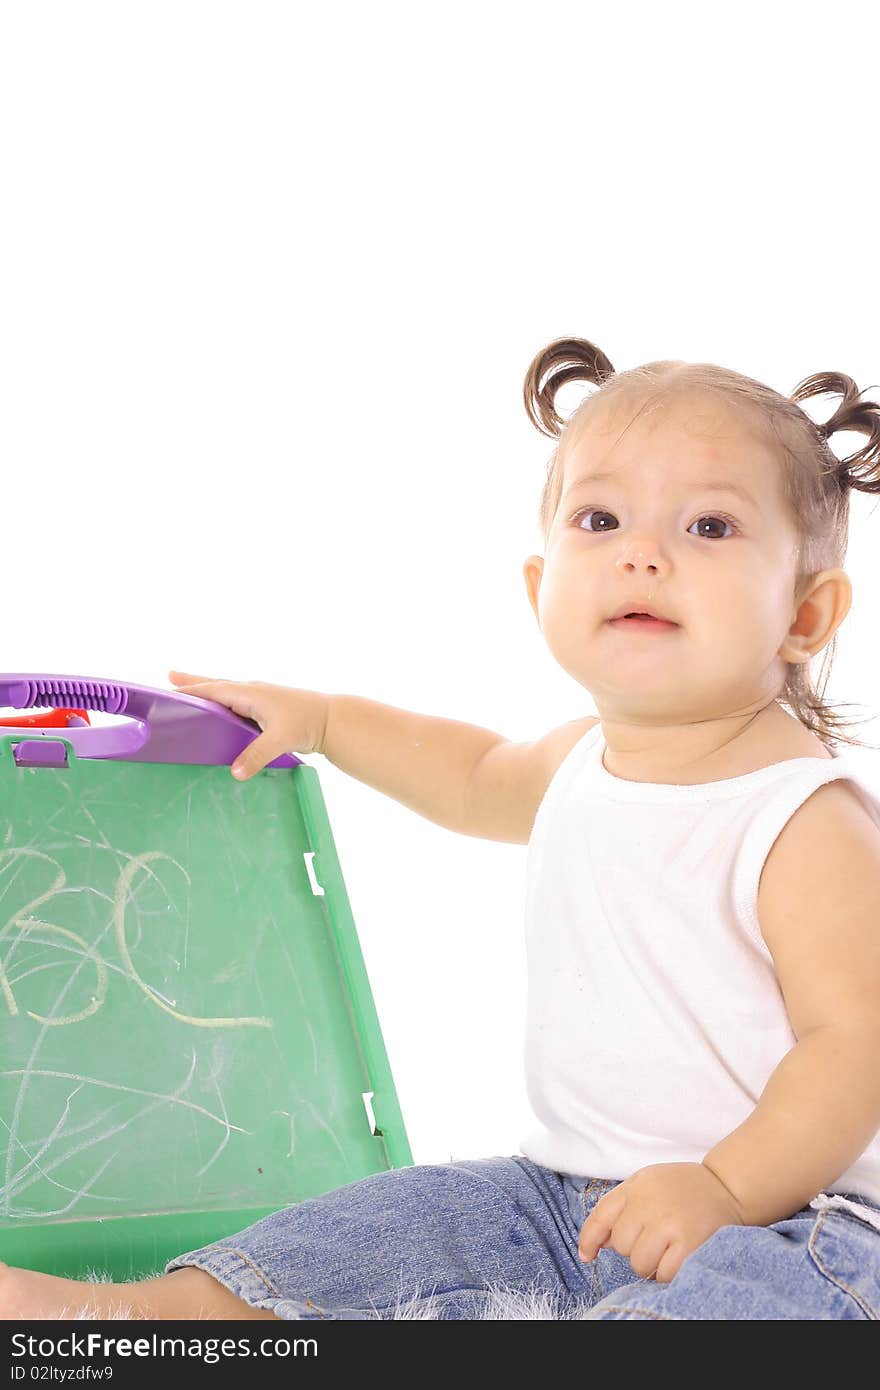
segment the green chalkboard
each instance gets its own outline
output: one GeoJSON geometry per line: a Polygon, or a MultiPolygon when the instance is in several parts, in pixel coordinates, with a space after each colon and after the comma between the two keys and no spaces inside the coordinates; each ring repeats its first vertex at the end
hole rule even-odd
{"type": "Polygon", "coordinates": [[[412,1159],[316,771],[310,765],[267,769],[240,785],[224,767],[77,758],[69,739],[65,766],[17,766],[12,749],[22,736],[3,734],[0,741],[0,1257],[9,1263],[75,1277],[100,1269],[120,1281],[159,1271],[172,1256],[241,1229],[270,1212],[412,1159]]]}

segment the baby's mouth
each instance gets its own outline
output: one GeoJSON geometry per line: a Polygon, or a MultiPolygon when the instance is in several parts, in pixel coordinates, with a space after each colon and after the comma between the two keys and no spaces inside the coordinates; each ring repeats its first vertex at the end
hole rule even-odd
{"type": "Polygon", "coordinates": [[[675,631],[679,625],[670,621],[653,617],[647,614],[634,613],[610,620],[610,625],[620,629],[630,629],[634,631],[647,631],[654,630],[658,632],[675,631]]]}

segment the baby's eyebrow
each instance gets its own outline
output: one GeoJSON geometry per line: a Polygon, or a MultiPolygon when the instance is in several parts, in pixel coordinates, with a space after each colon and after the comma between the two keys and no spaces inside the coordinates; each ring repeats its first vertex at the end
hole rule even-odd
{"type": "MultiPolygon", "coordinates": [[[[684,485],[692,490],[700,492],[728,492],[734,494],[753,507],[757,509],[758,504],[743,484],[734,480],[716,480],[696,479],[684,485]]],[[[583,476],[573,482],[566,491],[563,500],[567,499],[569,495],[583,487],[598,482],[618,482],[616,473],[595,472],[583,476]]]]}

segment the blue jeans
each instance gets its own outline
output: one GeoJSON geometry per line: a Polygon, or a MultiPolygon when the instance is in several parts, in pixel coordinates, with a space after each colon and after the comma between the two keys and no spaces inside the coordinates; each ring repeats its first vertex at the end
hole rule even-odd
{"type": "Polygon", "coordinates": [[[169,1261],[166,1272],[188,1265],[205,1270],[253,1308],[270,1309],[282,1319],[391,1319],[401,1306],[429,1305],[438,1319],[480,1319],[490,1287],[554,1295],[559,1317],[608,1319],[747,1320],[880,1319],[880,1204],[850,1193],[861,1214],[832,1198],[767,1227],[724,1226],[690,1254],[668,1284],[635,1275],[629,1261],[608,1246],[586,1265],[577,1255],[578,1233],[597,1200],[620,1181],[575,1176],[546,1169],[521,1156],[487,1158],[383,1171],[269,1215],[241,1232],[169,1261]]]}

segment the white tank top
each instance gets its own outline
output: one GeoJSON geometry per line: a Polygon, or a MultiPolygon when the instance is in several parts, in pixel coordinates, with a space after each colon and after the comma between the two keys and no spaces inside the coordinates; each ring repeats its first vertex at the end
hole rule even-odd
{"type": "MultiPolygon", "coordinates": [[[[803,756],[732,778],[700,785],[638,783],[616,777],[603,766],[605,739],[600,722],[587,732],[560,764],[538,809],[527,850],[525,923],[528,970],[528,1001],[525,1051],[527,1092],[535,1123],[520,1145],[524,1156],[556,1171],[622,1180],[643,1166],[666,1162],[696,1162],[748,1117],[780,1060],[796,1043],[771,955],[763,940],[757,914],[758,883],[768,851],[795,810],[823,783],[848,778],[879,826],[880,800],[846,752],[828,760],[803,756]]],[[[856,1161],[826,1191],[861,1194],[880,1202],[880,1130],[856,1161]]]]}

